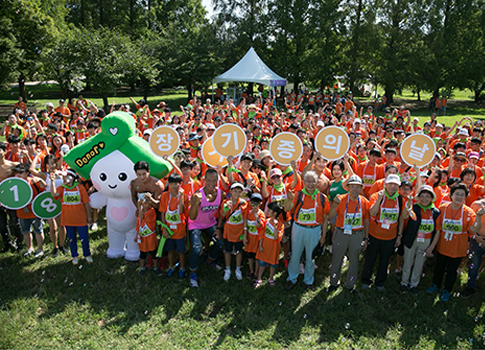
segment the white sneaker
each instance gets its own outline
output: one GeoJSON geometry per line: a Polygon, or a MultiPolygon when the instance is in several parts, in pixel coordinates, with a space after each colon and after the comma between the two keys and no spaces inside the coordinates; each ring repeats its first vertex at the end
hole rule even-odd
{"type": "Polygon", "coordinates": [[[305,270],[305,265],[302,263],[300,263],[299,268],[299,274],[304,274],[305,270]]]}
{"type": "Polygon", "coordinates": [[[33,249],[29,249],[24,253],[24,257],[30,257],[34,252],[34,250],[33,249]]]}
{"type": "Polygon", "coordinates": [[[93,260],[91,256],[87,256],[86,258],[85,256],[85,260],[89,263],[93,263],[93,260]]]}
{"type": "Polygon", "coordinates": [[[96,231],[98,230],[98,226],[97,223],[92,223],[91,227],[91,231],[96,231]]]}
{"type": "Polygon", "coordinates": [[[36,251],[34,256],[36,257],[34,258],[39,258],[43,256],[44,255],[44,251],[40,249],[36,249],[38,250],[36,251]]]}
{"type": "Polygon", "coordinates": [[[75,265],[77,265],[79,262],[79,257],[74,257],[72,260],[72,264],[75,265]]]}
{"type": "Polygon", "coordinates": [[[236,269],[235,273],[237,280],[242,280],[243,277],[242,274],[241,270],[236,269]]]}
{"type": "Polygon", "coordinates": [[[229,269],[225,269],[224,276],[224,281],[226,281],[227,282],[230,278],[231,274],[231,270],[229,269]]]}
{"type": "Polygon", "coordinates": [[[198,288],[199,286],[197,276],[195,274],[191,274],[190,279],[190,287],[198,288]]]}

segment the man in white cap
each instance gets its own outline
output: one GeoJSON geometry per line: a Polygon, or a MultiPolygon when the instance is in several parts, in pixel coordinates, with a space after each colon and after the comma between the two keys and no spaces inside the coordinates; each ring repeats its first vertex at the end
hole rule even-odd
{"type": "Polygon", "coordinates": [[[326,291],[331,292],[337,289],[342,267],[342,262],[345,255],[349,257],[349,267],[345,287],[349,291],[353,293],[357,277],[360,252],[366,249],[369,236],[370,214],[369,216],[370,203],[361,193],[364,187],[362,179],[357,175],[352,175],[348,180],[344,182],[343,187],[350,193],[335,197],[333,202],[338,203],[336,227],[332,244],[333,249],[332,262],[330,269],[330,286],[326,291]]]}
{"type": "Polygon", "coordinates": [[[371,195],[370,200],[370,208],[369,213],[371,218],[370,225],[369,243],[363,269],[361,280],[363,285],[362,289],[368,289],[372,283],[371,279],[377,257],[379,254],[378,267],[374,283],[378,291],[384,291],[384,284],[387,279],[387,271],[389,263],[389,259],[393,252],[395,247],[398,247],[401,243],[404,221],[409,217],[409,213],[405,209],[404,199],[399,195],[398,189],[401,184],[399,176],[393,174],[388,176],[385,182],[385,189],[371,195]]]}

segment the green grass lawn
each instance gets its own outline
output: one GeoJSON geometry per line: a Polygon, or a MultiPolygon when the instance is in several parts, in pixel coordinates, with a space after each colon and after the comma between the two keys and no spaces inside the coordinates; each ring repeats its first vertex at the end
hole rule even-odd
{"type": "MultiPolygon", "coordinates": [[[[157,277],[150,270],[141,278],[137,271],[138,264],[120,259],[108,259],[105,255],[108,245],[104,225],[101,230],[91,235],[90,242],[95,263],[87,264],[82,258],[79,266],[72,266],[69,256],[61,256],[55,259],[48,256],[40,260],[29,259],[13,253],[0,254],[0,269],[2,277],[0,300],[0,349],[54,348],[59,349],[157,348],[238,349],[284,348],[293,349],[468,349],[485,348],[485,329],[483,319],[485,308],[482,292],[485,288],[484,276],[478,280],[479,292],[466,300],[454,295],[448,303],[439,302],[437,296],[427,295],[424,291],[431,283],[432,267],[425,268],[419,296],[398,293],[399,283],[392,274],[386,284],[387,291],[381,293],[371,290],[352,295],[341,289],[331,294],[327,294],[331,256],[328,252],[317,260],[316,280],[317,290],[307,290],[300,281],[290,293],[284,290],[287,275],[280,263],[274,288],[265,283],[255,291],[248,280],[237,281],[233,275],[228,283],[223,281],[222,272],[201,265],[199,269],[200,288],[189,288],[188,279],[157,277]]],[[[463,273],[454,290],[461,290],[466,282],[467,274],[463,273]]],[[[53,247],[47,244],[47,251],[53,247]]]]}

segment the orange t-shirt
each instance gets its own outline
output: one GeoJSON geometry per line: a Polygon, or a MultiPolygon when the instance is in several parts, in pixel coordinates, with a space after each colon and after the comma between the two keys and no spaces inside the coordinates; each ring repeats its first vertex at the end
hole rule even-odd
{"type": "Polygon", "coordinates": [[[144,220],[139,217],[137,218],[136,231],[140,237],[141,242],[137,244],[139,245],[140,252],[149,252],[153,251],[157,249],[158,245],[156,234],[156,212],[154,208],[150,208],[144,215],[144,220]]]}
{"type": "Polygon", "coordinates": [[[167,224],[174,233],[170,238],[173,239],[180,239],[186,237],[186,224],[188,215],[189,207],[189,199],[188,195],[184,193],[183,196],[184,212],[179,214],[180,195],[177,197],[172,197],[170,191],[162,193],[160,200],[159,210],[165,218],[167,224]]]}
{"type": "Polygon", "coordinates": [[[247,219],[248,235],[247,234],[248,241],[244,248],[245,251],[249,253],[255,253],[259,250],[258,243],[260,234],[263,229],[263,226],[265,218],[264,212],[259,209],[255,214],[249,207],[247,219]],[[256,225],[259,222],[262,226],[258,229],[256,225]]]}
{"type": "Polygon", "coordinates": [[[56,191],[60,197],[62,205],[61,218],[61,225],[79,227],[87,225],[87,218],[85,206],[85,203],[89,203],[89,197],[85,188],[78,184],[70,189],[63,186],[57,187],[56,191]]]}
{"type": "Polygon", "coordinates": [[[363,162],[365,163],[360,163],[357,169],[356,174],[363,179],[364,187],[364,194],[368,199],[370,196],[370,190],[373,184],[378,180],[384,178],[384,168],[376,164],[375,166],[370,166],[369,161],[363,162]]]}
{"type": "Polygon", "coordinates": [[[344,229],[344,218],[346,218],[349,223],[352,219],[353,230],[360,230],[364,228],[364,220],[371,218],[369,214],[370,205],[369,201],[363,196],[359,194],[359,205],[357,209],[357,201],[352,201],[349,197],[349,193],[340,196],[340,202],[337,208],[337,216],[336,227],[344,229]]]}
{"type": "Polygon", "coordinates": [[[322,194],[324,201],[324,207],[322,207],[321,199],[320,197],[321,193],[318,192],[315,199],[312,199],[312,197],[303,193],[302,195],[301,204],[298,201],[299,194],[296,192],[292,204],[293,202],[292,214],[296,215],[296,210],[299,209],[298,217],[295,217],[295,222],[300,225],[305,226],[312,226],[319,225],[323,223],[323,216],[328,214],[330,207],[329,201],[327,197],[322,194]]]}
{"type": "Polygon", "coordinates": [[[240,237],[244,232],[244,219],[247,219],[249,206],[248,202],[245,201],[239,198],[237,203],[233,203],[231,207],[224,211],[226,204],[229,200],[225,199],[220,208],[220,215],[227,220],[223,228],[223,238],[228,240],[230,242],[238,242],[242,240],[240,237]]]}
{"type": "MultiPolygon", "coordinates": [[[[32,212],[31,203],[30,203],[25,207],[17,210],[17,215],[19,218],[26,219],[32,219],[38,217],[32,212]]],[[[27,181],[31,187],[32,191],[33,191],[32,196],[32,201],[40,192],[44,191],[42,187],[41,189],[38,183],[35,187],[32,183],[32,179],[28,178],[27,181]]]]}
{"type": "MultiPolygon", "coordinates": [[[[384,198],[379,206],[379,210],[376,216],[372,217],[370,224],[370,234],[377,239],[386,240],[391,240],[396,238],[398,229],[398,221],[399,215],[404,209],[404,200],[401,208],[399,208],[399,202],[398,198],[391,200],[384,195],[384,198]]],[[[379,194],[375,192],[370,198],[370,206],[372,207],[377,201],[379,194]]]]}
{"type": "Polygon", "coordinates": [[[468,242],[468,235],[470,226],[473,225],[476,215],[470,207],[463,205],[462,209],[454,210],[451,207],[451,203],[441,205],[440,207],[441,215],[438,217],[436,229],[440,231],[439,234],[440,234],[437,246],[437,251],[441,254],[454,258],[466,256],[469,245],[468,242]]]}
{"type": "Polygon", "coordinates": [[[184,191],[184,193],[188,195],[189,199],[200,187],[201,189],[201,185],[199,181],[191,179],[189,184],[185,184],[182,182],[181,186],[184,191]]]}
{"type": "Polygon", "coordinates": [[[272,224],[269,218],[263,221],[263,228],[260,233],[259,240],[263,240],[262,245],[264,251],[262,252],[258,249],[256,253],[256,257],[257,259],[273,265],[277,264],[279,260],[280,246],[280,242],[283,236],[284,230],[284,226],[281,220],[277,220],[272,224]]]}
{"type": "Polygon", "coordinates": [[[485,191],[485,190],[484,186],[475,183],[469,186],[469,194],[466,198],[466,202],[464,203],[468,206],[471,206],[472,203],[477,200],[482,198],[485,191]]]}

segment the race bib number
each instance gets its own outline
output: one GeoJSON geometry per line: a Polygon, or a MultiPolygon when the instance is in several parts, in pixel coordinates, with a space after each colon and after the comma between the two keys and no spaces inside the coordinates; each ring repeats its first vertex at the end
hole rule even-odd
{"type": "Polygon", "coordinates": [[[253,235],[257,235],[258,234],[257,229],[257,225],[256,227],[257,222],[255,221],[249,221],[247,222],[248,232],[253,235]]]}
{"type": "Polygon", "coordinates": [[[80,195],[79,191],[64,191],[63,198],[63,203],[66,204],[71,205],[78,204],[82,201],[80,199],[80,195]]]}
{"type": "Polygon", "coordinates": [[[315,209],[311,208],[312,209],[301,209],[298,216],[298,221],[301,223],[312,223],[316,222],[316,214],[315,209]]]}
{"type": "Polygon", "coordinates": [[[454,235],[457,234],[461,234],[462,232],[462,224],[460,220],[444,220],[442,229],[445,233],[444,238],[445,240],[450,241],[452,240],[454,235]]]}
{"type": "Polygon", "coordinates": [[[180,223],[180,215],[177,213],[173,213],[171,214],[167,213],[166,216],[166,221],[170,223],[180,223]]]}
{"type": "Polygon", "coordinates": [[[242,223],[243,221],[242,213],[240,209],[239,208],[236,212],[231,215],[228,221],[232,224],[234,225],[238,225],[242,223]]]}
{"type": "Polygon", "coordinates": [[[363,180],[364,185],[371,186],[375,183],[375,179],[371,177],[364,177],[363,180]]]}

